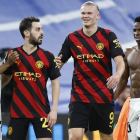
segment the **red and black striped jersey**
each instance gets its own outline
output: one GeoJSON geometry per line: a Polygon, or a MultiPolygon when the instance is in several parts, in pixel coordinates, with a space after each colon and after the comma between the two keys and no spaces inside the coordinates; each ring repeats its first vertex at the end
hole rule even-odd
{"type": "MultiPolygon", "coordinates": [[[[17,51],[19,54],[19,58],[15,63],[15,64],[7,69],[4,73],[4,74],[8,75],[12,74],[14,79],[13,88],[13,97],[10,114],[11,112],[11,117],[16,118],[36,118],[47,117],[47,115],[50,111],[50,107],[48,98],[46,84],[49,77],[52,81],[60,76],[60,73],[55,59],[53,54],[51,52],[43,50],[38,46],[37,50],[33,52],[33,53],[29,55],[23,50],[22,47],[14,48],[13,51],[17,51]]],[[[7,61],[7,56],[6,59],[7,61]]]]}
{"type": "Polygon", "coordinates": [[[115,57],[120,55],[124,56],[124,54],[120,44],[116,36],[112,31],[98,27],[97,31],[91,36],[89,37],[84,34],[82,29],[79,30],[69,34],[66,38],[64,42],[60,51],[59,55],[62,54],[62,62],[64,63],[72,56],[74,59],[74,69],[72,83],[71,97],[71,101],[77,101],[89,103],[113,103],[114,99],[113,94],[113,90],[108,89],[106,85],[107,83],[107,78],[109,78],[112,74],[112,67],[111,58],[115,58],[115,57]]]}

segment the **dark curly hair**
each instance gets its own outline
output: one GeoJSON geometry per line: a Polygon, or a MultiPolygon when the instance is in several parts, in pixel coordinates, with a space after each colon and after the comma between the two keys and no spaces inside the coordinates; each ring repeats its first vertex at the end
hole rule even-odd
{"type": "Polygon", "coordinates": [[[23,32],[26,30],[29,30],[30,31],[32,26],[32,22],[40,22],[40,19],[33,16],[29,17],[24,18],[20,23],[19,28],[19,29],[22,36],[24,39],[25,36],[23,32]]]}
{"type": "Polygon", "coordinates": [[[135,18],[135,22],[140,22],[140,16],[139,16],[135,18]]]}

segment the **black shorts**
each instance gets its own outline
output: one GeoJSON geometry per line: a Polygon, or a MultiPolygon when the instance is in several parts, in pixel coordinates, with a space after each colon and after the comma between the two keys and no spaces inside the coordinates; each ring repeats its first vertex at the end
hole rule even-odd
{"type": "Polygon", "coordinates": [[[35,133],[36,137],[39,138],[52,138],[52,133],[51,129],[47,126],[48,122],[47,123],[47,118],[11,118],[9,125],[7,134],[7,138],[13,140],[25,140],[26,138],[27,133],[28,129],[30,123],[32,123],[35,133]]]}
{"type": "Polygon", "coordinates": [[[114,105],[110,103],[103,104],[93,103],[94,104],[90,103],[76,102],[71,102],[69,106],[68,121],[68,128],[85,128],[85,130],[89,129],[89,131],[93,131],[98,130],[103,133],[107,134],[111,134],[113,132],[114,116],[114,105]]]}

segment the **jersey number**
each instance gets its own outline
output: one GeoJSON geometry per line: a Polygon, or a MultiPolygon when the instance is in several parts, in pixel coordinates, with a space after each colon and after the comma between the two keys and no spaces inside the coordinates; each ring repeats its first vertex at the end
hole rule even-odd
{"type": "Polygon", "coordinates": [[[114,113],[112,111],[109,116],[110,120],[111,120],[110,123],[109,127],[113,128],[112,127],[112,126],[114,119],[114,113]]]}
{"type": "Polygon", "coordinates": [[[44,121],[42,125],[42,128],[47,128],[49,126],[45,123],[47,123],[47,118],[40,118],[40,121],[44,121]]]}

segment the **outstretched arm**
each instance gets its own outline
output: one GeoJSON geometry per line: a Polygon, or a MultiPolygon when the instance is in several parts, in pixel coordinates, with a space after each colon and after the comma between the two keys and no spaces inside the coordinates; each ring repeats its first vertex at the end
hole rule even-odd
{"type": "Polygon", "coordinates": [[[60,89],[59,82],[58,78],[57,78],[53,80],[51,80],[52,84],[52,108],[49,114],[48,115],[48,125],[51,127],[53,127],[54,123],[55,124],[57,120],[57,110],[59,98],[60,93],[60,89]]]}
{"type": "Polygon", "coordinates": [[[114,58],[114,60],[116,64],[116,73],[107,79],[107,87],[110,89],[112,89],[116,87],[119,82],[122,75],[124,71],[125,67],[124,61],[122,56],[118,56],[114,58]]]}

